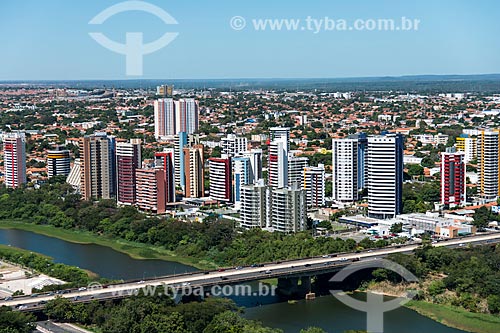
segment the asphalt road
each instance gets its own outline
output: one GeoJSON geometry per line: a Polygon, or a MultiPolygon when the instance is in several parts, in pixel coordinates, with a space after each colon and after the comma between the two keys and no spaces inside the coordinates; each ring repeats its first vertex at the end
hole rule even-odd
{"type": "MultiPolygon", "coordinates": [[[[11,299],[0,301],[0,305],[10,306],[22,311],[32,311],[42,308],[46,302],[58,297],[68,298],[74,302],[88,302],[94,300],[103,300],[131,296],[135,294],[139,289],[150,291],[156,286],[167,286],[176,290],[180,289],[191,290],[198,288],[240,283],[245,282],[292,275],[306,274],[312,272],[328,271],[355,262],[363,262],[380,259],[390,254],[397,253],[410,253],[420,245],[404,245],[364,251],[357,253],[327,255],[319,257],[264,264],[257,267],[241,267],[215,271],[204,271],[177,275],[173,275],[142,281],[127,282],[119,284],[104,286],[97,285],[79,289],[65,290],[60,293],[46,293],[38,295],[18,296],[11,299]]],[[[494,233],[432,243],[435,247],[445,246],[452,248],[457,248],[469,245],[476,245],[500,242],[500,233],[494,233]]]]}

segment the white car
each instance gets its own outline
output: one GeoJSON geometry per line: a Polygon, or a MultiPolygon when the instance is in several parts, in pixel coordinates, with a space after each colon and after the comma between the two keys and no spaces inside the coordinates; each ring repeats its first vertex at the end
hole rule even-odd
{"type": "Polygon", "coordinates": [[[190,284],[190,282],[186,282],[182,283],[182,286],[189,286],[190,284]]]}

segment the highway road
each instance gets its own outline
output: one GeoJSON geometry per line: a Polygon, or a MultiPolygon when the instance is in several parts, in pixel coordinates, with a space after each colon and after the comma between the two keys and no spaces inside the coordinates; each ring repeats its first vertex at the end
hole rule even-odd
{"type": "MultiPolygon", "coordinates": [[[[214,271],[205,271],[161,277],[144,281],[136,281],[104,286],[103,289],[99,286],[61,291],[61,294],[47,293],[38,295],[18,296],[0,301],[0,305],[10,306],[22,311],[32,311],[42,308],[46,302],[58,297],[68,298],[74,302],[88,302],[92,300],[103,300],[131,296],[139,289],[150,290],[155,286],[168,286],[175,289],[188,289],[193,290],[197,288],[240,283],[271,278],[320,272],[323,271],[327,272],[354,262],[380,259],[390,254],[397,253],[409,253],[418,248],[419,244],[412,244],[365,251],[357,253],[327,255],[320,257],[302,259],[273,263],[268,263],[254,267],[240,267],[214,271]]],[[[500,242],[500,233],[492,233],[432,243],[433,246],[459,247],[500,242]]]]}

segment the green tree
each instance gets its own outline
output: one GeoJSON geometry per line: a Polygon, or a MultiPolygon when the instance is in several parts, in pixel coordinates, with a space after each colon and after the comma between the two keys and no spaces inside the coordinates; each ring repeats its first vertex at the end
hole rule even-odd
{"type": "Polygon", "coordinates": [[[490,211],[487,207],[483,206],[475,210],[473,217],[473,225],[477,227],[480,230],[482,230],[488,226],[489,219],[490,215],[490,211]]]}

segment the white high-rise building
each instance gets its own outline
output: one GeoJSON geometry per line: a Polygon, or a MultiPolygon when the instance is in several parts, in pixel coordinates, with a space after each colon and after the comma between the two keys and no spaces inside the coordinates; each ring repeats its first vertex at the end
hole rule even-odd
{"type": "Polygon", "coordinates": [[[283,188],[288,186],[288,143],[284,137],[280,137],[275,140],[271,142],[269,147],[268,174],[268,183],[270,187],[279,188],[283,188]]]}
{"type": "Polygon", "coordinates": [[[334,139],[332,142],[332,194],[333,199],[339,201],[356,201],[358,198],[358,141],[355,139],[334,139]]]}
{"type": "Polygon", "coordinates": [[[244,152],[241,155],[244,157],[249,158],[250,164],[250,176],[249,183],[253,183],[262,178],[262,158],[263,154],[262,149],[252,149],[252,150],[244,152]]]}
{"type": "Polygon", "coordinates": [[[286,140],[287,144],[287,151],[291,150],[290,149],[290,128],[284,127],[273,127],[269,129],[270,131],[270,140],[271,142],[275,140],[280,138],[284,138],[286,140]]]}
{"type": "Polygon", "coordinates": [[[478,150],[478,142],[477,138],[467,137],[462,137],[462,136],[456,138],[456,142],[455,146],[458,152],[464,152],[465,163],[468,163],[476,158],[477,158],[478,150]]]}
{"type": "Polygon", "coordinates": [[[154,114],[155,134],[155,138],[159,139],[177,134],[176,123],[176,110],[174,100],[171,98],[166,98],[162,99],[159,99],[154,102],[154,114]]]}
{"type": "Polygon", "coordinates": [[[238,209],[241,207],[241,188],[245,185],[253,184],[253,180],[251,170],[251,165],[250,158],[246,157],[235,157],[231,159],[232,164],[233,200],[235,208],[238,209]]]}
{"type": "Polygon", "coordinates": [[[241,187],[241,208],[240,213],[241,223],[241,227],[248,229],[255,228],[266,228],[268,218],[267,199],[267,189],[262,180],[256,184],[250,185],[245,185],[241,187]]]}
{"type": "Polygon", "coordinates": [[[368,215],[374,218],[385,219],[392,218],[402,213],[403,157],[403,137],[399,134],[389,134],[380,136],[373,136],[368,138],[368,156],[367,163],[368,177],[367,181],[368,187],[368,215]]]}
{"type": "Polygon", "coordinates": [[[292,187],[295,186],[302,189],[304,182],[304,170],[308,165],[309,161],[307,157],[297,157],[289,154],[288,159],[288,186],[292,187]]]}
{"type": "Polygon", "coordinates": [[[25,137],[24,133],[14,132],[6,133],[3,138],[4,164],[4,180],[6,187],[12,188],[16,188],[26,183],[26,162],[25,141],[25,137]]]}
{"type": "Polygon", "coordinates": [[[499,164],[499,149],[500,139],[499,141],[500,131],[481,131],[479,138],[479,142],[480,148],[478,153],[480,196],[487,200],[495,200],[499,195],[499,173],[500,169],[499,164]]]}
{"type": "Polygon", "coordinates": [[[247,151],[248,142],[247,138],[243,137],[239,137],[233,134],[229,134],[226,138],[222,138],[221,140],[222,146],[222,154],[224,154],[230,157],[233,157],[242,153],[246,151],[247,151]]]}
{"type": "Polygon", "coordinates": [[[180,99],[179,101],[175,101],[176,119],[176,129],[177,133],[181,132],[185,132],[188,134],[192,134],[198,131],[199,127],[199,111],[198,102],[194,99],[191,98],[187,99],[180,99]]]}
{"type": "Polygon", "coordinates": [[[306,207],[306,195],[304,189],[290,188],[279,188],[277,189],[271,189],[271,193],[270,197],[271,201],[270,208],[270,225],[273,231],[288,233],[296,232],[304,230],[306,227],[307,212],[306,207]]]}
{"type": "Polygon", "coordinates": [[[221,158],[208,158],[209,176],[209,194],[211,199],[220,202],[228,202],[232,200],[231,191],[231,158],[227,157],[228,156],[223,154],[221,158]]]}
{"type": "Polygon", "coordinates": [[[307,207],[321,207],[325,205],[325,169],[323,164],[320,164],[316,167],[306,167],[304,170],[304,188],[306,192],[307,200],[307,207]]]}

